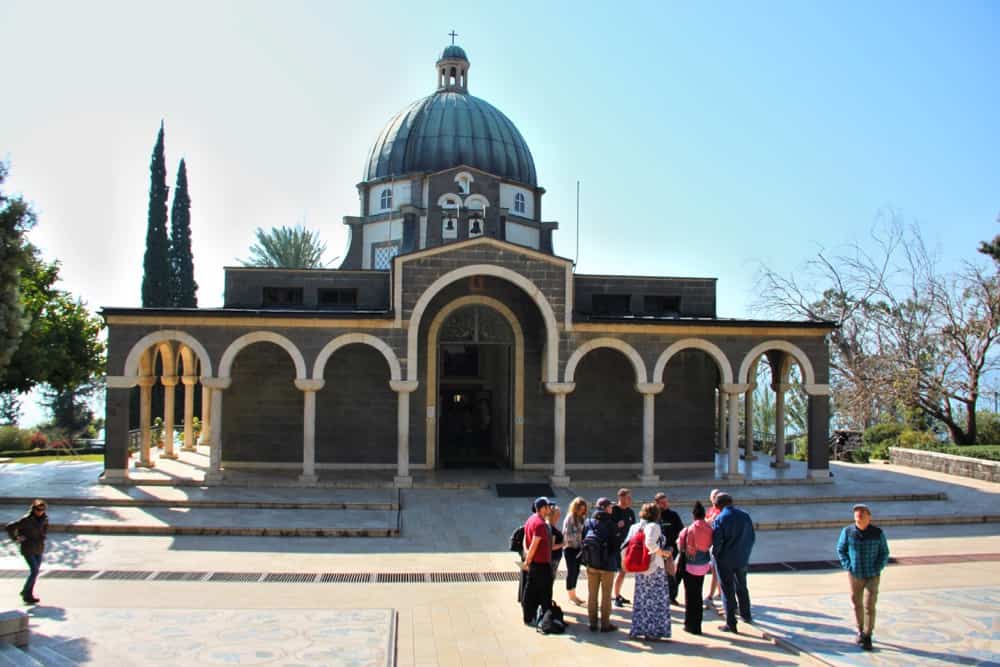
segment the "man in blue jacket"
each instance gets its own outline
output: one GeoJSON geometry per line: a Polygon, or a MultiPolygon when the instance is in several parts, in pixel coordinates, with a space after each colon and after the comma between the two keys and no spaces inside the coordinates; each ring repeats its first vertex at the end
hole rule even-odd
{"type": "Polygon", "coordinates": [[[858,633],[857,642],[866,652],[872,650],[872,635],[875,619],[875,610],[881,573],[889,561],[889,549],[886,537],[882,530],[871,523],[871,513],[869,507],[863,504],[857,504],[853,507],[855,524],[843,529],[838,541],[837,550],[843,568],[848,572],[853,606],[858,633]]]}
{"type": "Polygon", "coordinates": [[[747,622],[752,622],[750,599],[747,584],[747,574],[750,555],[755,541],[755,533],[752,520],[747,513],[734,507],[732,497],[726,493],[721,493],[716,496],[715,505],[720,512],[713,525],[713,549],[726,615],[726,624],[719,627],[722,632],[737,633],[736,613],[738,608],[740,617],[747,622]]]}

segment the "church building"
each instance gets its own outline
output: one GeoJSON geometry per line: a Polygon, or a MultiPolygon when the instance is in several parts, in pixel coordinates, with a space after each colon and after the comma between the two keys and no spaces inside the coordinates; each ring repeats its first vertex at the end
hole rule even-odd
{"type": "MultiPolygon", "coordinates": [[[[796,365],[808,400],[808,477],[828,477],[829,376],[828,323],[726,319],[716,315],[716,279],[582,274],[552,250],[558,223],[543,218],[543,195],[529,146],[512,121],[496,107],[470,94],[470,62],[463,48],[451,44],[434,64],[434,93],[403,108],[375,138],[359,185],[360,212],[343,220],[350,229],[349,249],[338,269],[226,268],[223,308],[103,308],[108,332],[106,481],[127,481],[130,442],[138,447],[138,465],[151,466],[152,420],[161,416],[165,433],[183,430],[183,449],[209,448],[207,483],[222,483],[237,470],[294,474],[305,485],[332,482],[360,471],[378,471],[400,488],[412,485],[415,474],[444,468],[536,471],[561,487],[583,471],[601,471],[651,484],[670,472],[712,477],[718,451],[724,452],[722,475],[740,480],[740,443],[753,442],[751,397],[762,358],[770,365],[780,442],[791,365],[796,365]],[[162,394],[163,414],[153,414],[153,391],[162,394]]],[[[779,442],[772,465],[784,468],[785,446],[779,442]]],[[[172,439],[167,438],[163,457],[177,457],[172,439]]]]}

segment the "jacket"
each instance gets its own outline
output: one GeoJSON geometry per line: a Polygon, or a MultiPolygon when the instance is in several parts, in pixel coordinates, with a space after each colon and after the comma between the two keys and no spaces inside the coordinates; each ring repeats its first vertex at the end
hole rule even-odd
{"type": "Polygon", "coordinates": [[[858,529],[856,525],[847,526],[842,531],[838,542],[837,549],[842,567],[856,578],[865,579],[879,576],[889,561],[889,548],[884,532],[875,525],[870,524],[864,531],[858,529]]]}
{"type": "Polygon", "coordinates": [[[730,505],[724,509],[715,520],[713,526],[713,552],[718,566],[730,569],[739,569],[748,567],[751,552],[755,542],[755,533],[751,517],[745,512],[730,505]]]}
{"type": "Polygon", "coordinates": [[[19,544],[22,555],[43,555],[48,525],[47,513],[37,517],[30,511],[19,519],[6,525],[6,531],[12,540],[16,540],[19,535],[26,539],[19,544]]]}
{"type": "Polygon", "coordinates": [[[599,545],[600,557],[597,564],[591,563],[589,567],[609,571],[617,571],[621,568],[620,542],[616,534],[617,526],[610,513],[598,511],[586,521],[583,531],[583,539],[581,548],[586,551],[589,543],[593,542],[599,545]]]}

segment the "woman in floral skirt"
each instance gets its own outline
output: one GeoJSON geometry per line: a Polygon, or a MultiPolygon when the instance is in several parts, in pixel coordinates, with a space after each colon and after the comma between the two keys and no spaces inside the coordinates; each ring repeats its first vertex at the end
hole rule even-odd
{"type": "Polygon", "coordinates": [[[651,640],[671,638],[670,599],[667,575],[673,575],[675,570],[671,550],[663,548],[662,532],[658,523],[659,509],[655,503],[647,503],[640,509],[640,522],[631,527],[625,542],[626,545],[639,531],[643,533],[643,541],[650,555],[650,564],[645,573],[636,573],[632,623],[629,637],[633,639],[641,636],[651,640]]]}

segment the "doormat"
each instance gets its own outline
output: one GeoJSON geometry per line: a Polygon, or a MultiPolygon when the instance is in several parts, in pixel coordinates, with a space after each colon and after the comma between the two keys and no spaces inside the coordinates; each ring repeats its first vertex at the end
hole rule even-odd
{"type": "Polygon", "coordinates": [[[550,484],[544,483],[496,483],[496,489],[498,497],[527,497],[534,498],[542,496],[554,498],[555,494],[550,484]]]}

